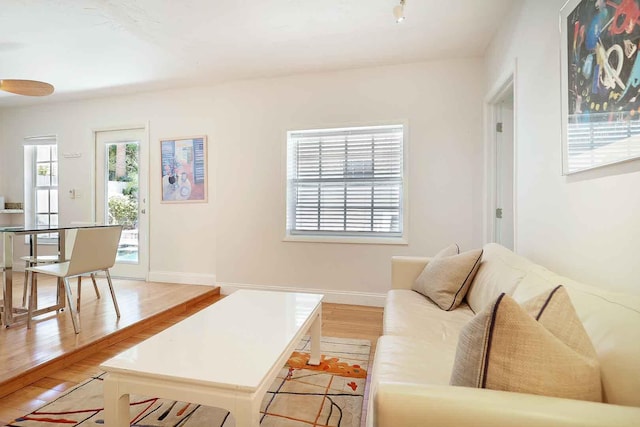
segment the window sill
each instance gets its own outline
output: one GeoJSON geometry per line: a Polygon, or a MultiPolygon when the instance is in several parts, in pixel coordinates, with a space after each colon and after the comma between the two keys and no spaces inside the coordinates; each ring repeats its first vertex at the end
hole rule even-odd
{"type": "Polygon", "coordinates": [[[393,245],[408,245],[408,239],[405,237],[367,237],[345,236],[322,236],[300,235],[286,235],[283,239],[284,242],[294,242],[317,243],[328,243],[351,244],[370,244],[393,245]]]}

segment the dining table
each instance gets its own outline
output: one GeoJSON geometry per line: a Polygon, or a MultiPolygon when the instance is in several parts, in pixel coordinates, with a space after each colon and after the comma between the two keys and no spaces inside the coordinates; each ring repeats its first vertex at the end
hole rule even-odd
{"type": "MultiPolygon", "coordinates": [[[[16,323],[26,321],[28,312],[27,307],[13,307],[13,274],[14,240],[16,236],[29,236],[29,253],[31,257],[37,258],[38,246],[38,236],[44,234],[58,233],[57,254],[60,262],[65,261],[65,244],[66,234],[68,230],[83,228],[92,228],[116,226],[115,224],[107,224],[91,222],[72,222],[64,224],[48,225],[26,223],[22,225],[0,225],[3,258],[0,265],[2,272],[2,301],[0,308],[2,315],[2,322],[6,328],[16,323]]],[[[65,308],[65,301],[62,281],[59,279],[56,300],[54,304],[34,310],[33,316],[41,315],[48,312],[61,310],[65,308]]]]}

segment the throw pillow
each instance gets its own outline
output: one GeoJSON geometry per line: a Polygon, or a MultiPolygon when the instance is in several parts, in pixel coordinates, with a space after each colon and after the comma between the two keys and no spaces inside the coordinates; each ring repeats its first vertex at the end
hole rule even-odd
{"type": "Polygon", "coordinates": [[[474,317],[461,331],[450,384],[456,385],[594,401],[602,401],[600,372],[598,361],[590,341],[582,325],[574,326],[580,322],[565,291],[555,289],[524,303],[522,307],[506,294],[502,294],[483,311],[474,317]],[[557,324],[567,321],[566,325],[557,324]]]}
{"type": "Polygon", "coordinates": [[[455,309],[462,301],[467,292],[480,263],[482,255],[482,248],[455,255],[441,255],[444,251],[438,254],[427,264],[414,283],[412,289],[428,297],[442,309],[448,311],[455,309]]]}
{"type": "Polygon", "coordinates": [[[459,246],[454,243],[447,247],[446,247],[437,253],[434,257],[434,258],[438,258],[446,256],[450,256],[459,254],[460,252],[459,246]]]}
{"type": "Polygon", "coordinates": [[[522,307],[551,333],[557,338],[578,353],[588,358],[597,360],[597,355],[589,337],[572,303],[565,287],[560,285],[550,291],[544,292],[538,296],[522,303],[522,307]]]}

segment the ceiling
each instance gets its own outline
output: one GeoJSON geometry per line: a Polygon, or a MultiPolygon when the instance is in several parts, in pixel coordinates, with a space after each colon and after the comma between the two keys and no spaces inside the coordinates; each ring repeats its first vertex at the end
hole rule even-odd
{"type": "Polygon", "coordinates": [[[233,80],[421,61],[437,58],[481,57],[496,30],[516,0],[406,0],[404,23],[396,24],[391,11],[400,0],[2,0],[0,7],[0,79],[29,79],[46,81],[56,86],[55,94],[45,98],[33,98],[0,92],[0,107],[49,102],[177,87],[195,86],[233,80]]]}

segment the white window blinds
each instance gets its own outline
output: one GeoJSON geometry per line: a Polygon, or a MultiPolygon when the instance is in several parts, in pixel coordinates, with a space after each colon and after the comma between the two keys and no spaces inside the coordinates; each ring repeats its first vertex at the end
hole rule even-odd
{"type": "Polygon", "coordinates": [[[287,230],[289,235],[376,236],[401,237],[403,229],[403,147],[404,125],[383,126],[299,131],[288,132],[288,184],[287,207],[287,230]]]}

